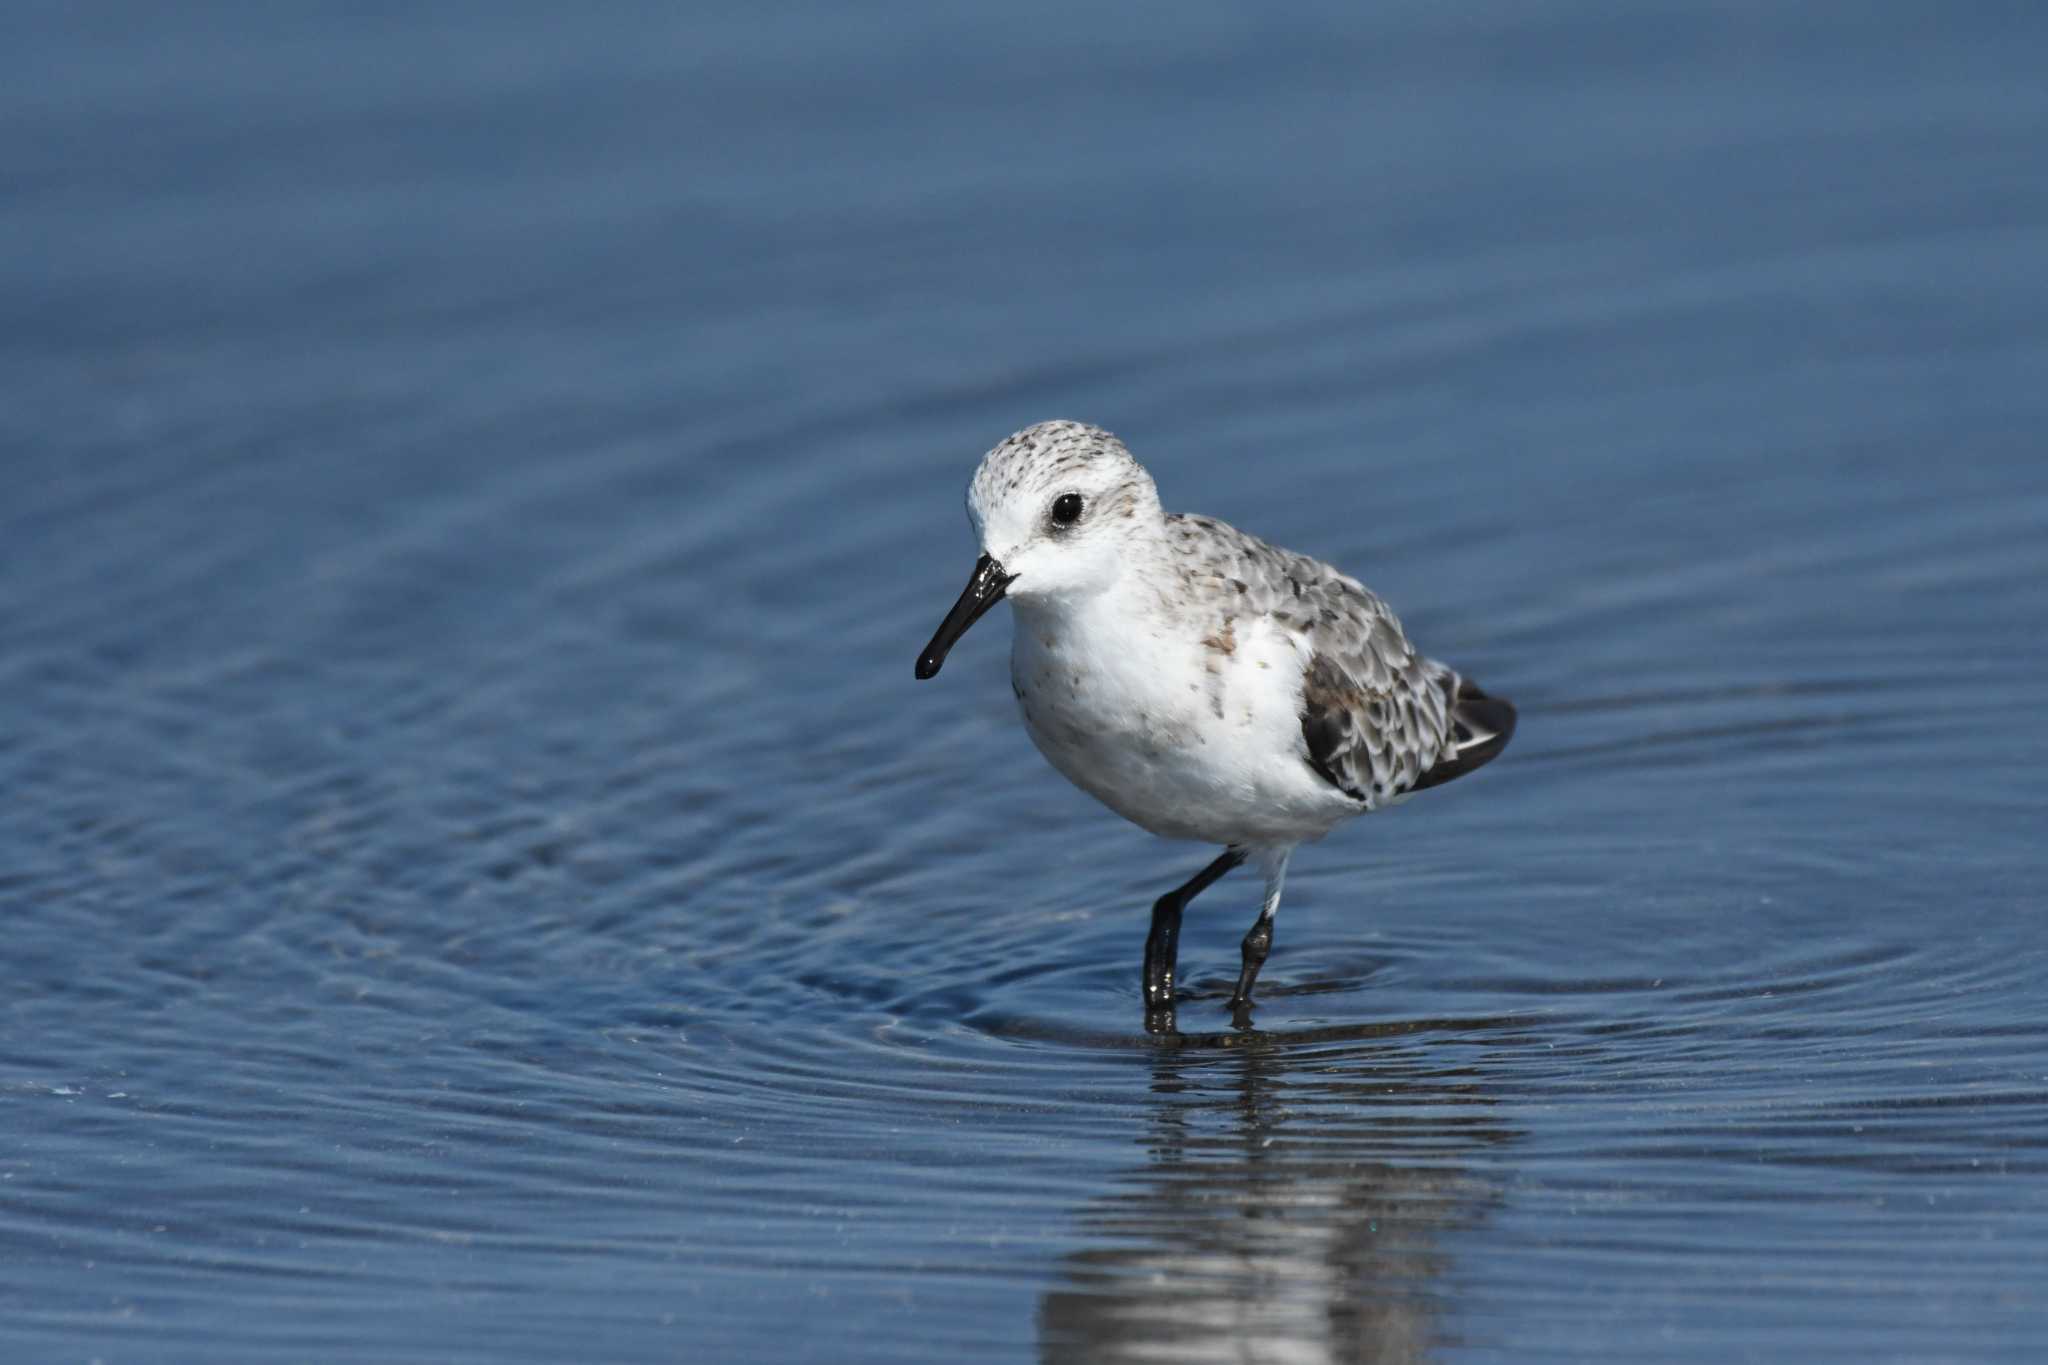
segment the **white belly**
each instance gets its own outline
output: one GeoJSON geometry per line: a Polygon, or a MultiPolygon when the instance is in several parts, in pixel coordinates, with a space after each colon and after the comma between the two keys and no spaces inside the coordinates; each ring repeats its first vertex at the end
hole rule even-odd
{"type": "Polygon", "coordinates": [[[1359,808],[1308,767],[1300,728],[1299,687],[1302,665],[1291,637],[1262,627],[1225,641],[1176,634],[1165,621],[1146,635],[1100,600],[1057,615],[1040,604],[1018,602],[1011,675],[1029,733],[1040,751],[1069,780],[1133,822],[1163,837],[1242,845],[1289,844],[1319,837],[1359,808]]]}

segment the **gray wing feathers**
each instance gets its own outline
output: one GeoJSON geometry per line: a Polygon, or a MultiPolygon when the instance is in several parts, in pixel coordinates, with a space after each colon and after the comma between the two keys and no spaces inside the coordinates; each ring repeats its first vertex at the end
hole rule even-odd
{"type": "Polygon", "coordinates": [[[1322,777],[1370,809],[1403,794],[1447,782],[1486,763],[1504,748],[1516,723],[1513,705],[1484,693],[1447,666],[1416,653],[1387,604],[1361,584],[1320,561],[1272,546],[1209,518],[1168,517],[1170,542],[1179,550],[1185,584],[1222,613],[1218,633],[1227,638],[1240,615],[1260,614],[1306,638],[1312,657],[1303,677],[1301,722],[1306,761],[1322,777]]]}
{"type": "Polygon", "coordinates": [[[1504,749],[1515,728],[1515,710],[1509,702],[1491,697],[1444,665],[1416,657],[1414,667],[1393,670],[1385,687],[1360,686],[1357,672],[1318,652],[1303,677],[1302,732],[1309,766],[1350,796],[1372,808],[1400,795],[1442,784],[1481,766],[1504,749]]]}
{"type": "Polygon", "coordinates": [[[1456,676],[1409,651],[1405,658],[1391,654],[1377,629],[1371,642],[1353,647],[1326,650],[1327,641],[1319,641],[1303,678],[1302,731],[1308,764],[1351,797],[1372,807],[1420,786],[1444,758],[1455,751],[1457,742],[1445,680],[1456,676]]]}

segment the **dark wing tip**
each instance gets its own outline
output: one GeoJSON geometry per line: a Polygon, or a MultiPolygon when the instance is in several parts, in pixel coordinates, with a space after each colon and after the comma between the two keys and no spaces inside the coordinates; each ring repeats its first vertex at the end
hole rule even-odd
{"type": "Polygon", "coordinates": [[[1469,681],[1459,679],[1451,701],[1450,718],[1454,746],[1445,757],[1421,775],[1410,790],[1419,790],[1449,782],[1486,764],[1503,751],[1515,732],[1517,713],[1511,702],[1491,696],[1469,681]]]}

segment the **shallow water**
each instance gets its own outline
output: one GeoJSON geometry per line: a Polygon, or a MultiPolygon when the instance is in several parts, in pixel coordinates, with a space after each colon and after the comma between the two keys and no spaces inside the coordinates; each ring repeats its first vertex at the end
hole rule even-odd
{"type": "Polygon", "coordinates": [[[309,12],[29,5],[0,57],[7,239],[0,261],[0,791],[0,1346],[9,1359],[1613,1360],[2037,1359],[2048,1339],[2048,1032],[2041,839],[2048,392],[2044,20],[2015,7],[1505,4],[1261,14],[1213,5],[1126,19],[953,10],[309,12]],[[1029,749],[1005,685],[1006,614],[979,625],[929,685],[910,666],[974,557],[959,498],[983,448],[1053,414],[1110,424],[1152,466],[1166,498],[1350,567],[1394,602],[1420,643],[1521,704],[1522,730],[1500,763],[1301,854],[1249,1028],[1224,1010],[1256,879],[1229,878],[1189,913],[1177,1035],[1146,1035],[1135,990],[1147,905],[1209,854],[1152,841],[1069,790],[1029,749]]]}

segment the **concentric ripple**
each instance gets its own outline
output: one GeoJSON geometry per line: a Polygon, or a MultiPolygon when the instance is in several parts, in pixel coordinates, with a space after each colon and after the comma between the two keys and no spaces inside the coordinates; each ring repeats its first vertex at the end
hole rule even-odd
{"type": "Polygon", "coordinates": [[[0,1360],[443,1361],[2037,1360],[2048,1337],[2048,1024],[2042,1020],[2042,583],[2048,584],[2042,19],[2016,7],[1708,5],[1182,6],[1137,28],[1077,7],[582,8],[514,2],[488,7],[26,6],[0,48],[9,148],[0,353],[0,1360]],[[1145,1018],[1135,982],[1150,902],[1210,856],[1124,828],[1048,771],[1017,726],[998,611],[923,685],[911,665],[976,552],[958,502],[976,457],[1012,429],[1060,415],[1114,427],[1157,475],[1164,497],[1351,569],[1395,603],[1416,640],[1516,701],[1522,727],[1499,764],[1300,852],[1254,1010],[1226,1007],[1257,887],[1225,878],[1189,911],[1173,1019],[1145,1018]]]}

